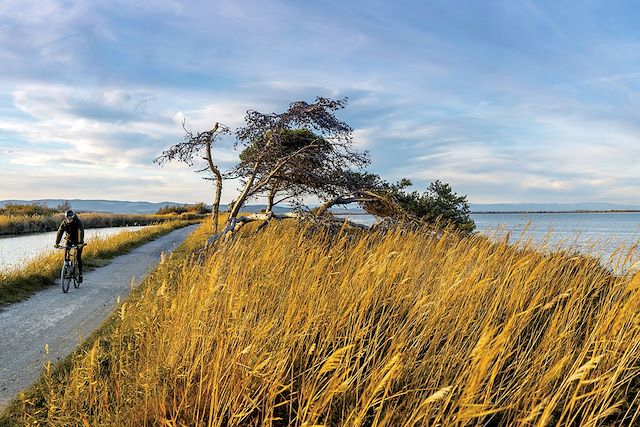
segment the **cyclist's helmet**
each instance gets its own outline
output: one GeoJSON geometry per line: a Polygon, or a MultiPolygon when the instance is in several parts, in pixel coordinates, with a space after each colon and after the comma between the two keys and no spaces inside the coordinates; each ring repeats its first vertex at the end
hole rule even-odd
{"type": "Polygon", "coordinates": [[[65,217],[68,219],[72,219],[75,215],[75,213],[71,210],[67,210],[65,213],[65,217]]]}

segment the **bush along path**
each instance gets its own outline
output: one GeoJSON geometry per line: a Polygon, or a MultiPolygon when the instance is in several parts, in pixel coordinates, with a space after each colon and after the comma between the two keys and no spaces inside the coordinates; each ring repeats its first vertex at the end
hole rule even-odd
{"type": "Polygon", "coordinates": [[[85,273],[85,280],[79,289],[71,289],[68,294],[63,294],[58,287],[45,290],[22,302],[10,305],[0,312],[0,404],[0,408],[5,406],[21,390],[33,383],[41,373],[43,364],[48,361],[56,362],[68,355],[73,349],[93,332],[113,310],[115,304],[126,296],[132,288],[132,283],[137,283],[162,259],[161,254],[174,250],[196,226],[192,225],[169,233],[116,258],[107,266],[85,273]]]}
{"type": "MultiPolygon", "coordinates": [[[[57,284],[64,251],[57,251],[53,250],[30,261],[23,267],[0,272],[0,311],[3,306],[23,300],[39,290],[57,284]]],[[[85,270],[106,265],[109,260],[149,241],[157,238],[179,228],[196,223],[198,221],[172,221],[134,231],[127,231],[105,238],[91,239],[83,252],[83,262],[85,270]]]]}

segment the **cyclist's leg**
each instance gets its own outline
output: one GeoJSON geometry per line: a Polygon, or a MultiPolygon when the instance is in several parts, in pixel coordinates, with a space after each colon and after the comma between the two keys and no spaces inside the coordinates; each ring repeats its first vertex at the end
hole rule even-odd
{"type": "Polygon", "coordinates": [[[82,253],[83,247],[78,247],[80,248],[77,248],[76,256],[78,268],[79,276],[79,282],[82,283],[82,276],[83,272],[82,261],[82,253]]]}

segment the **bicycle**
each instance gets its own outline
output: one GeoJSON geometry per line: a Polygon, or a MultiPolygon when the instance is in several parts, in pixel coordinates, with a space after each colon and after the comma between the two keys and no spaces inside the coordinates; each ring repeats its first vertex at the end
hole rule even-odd
{"type": "Polygon", "coordinates": [[[77,249],[86,246],[86,244],[79,245],[81,246],[75,245],[61,246],[57,248],[65,250],[65,258],[62,267],[60,276],[62,289],[63,293],[67,293],[70,287],[71,281],[74,283],[74,288],[79,288],[80,284],[78,280],[79,278],[76,255],[77,253],[77,249]]]}

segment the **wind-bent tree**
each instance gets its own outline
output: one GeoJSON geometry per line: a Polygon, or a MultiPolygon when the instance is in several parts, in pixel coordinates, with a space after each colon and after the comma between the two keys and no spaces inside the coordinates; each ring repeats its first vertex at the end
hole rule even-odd
{"type": "Polygon", "coordinates": [[[461,196],[454,193],[450,185],[437,180],[430,184],[426,192],[422,193],[415,191],[409,193],[405,190],[413,184],[407,179],[403,179],[394,184],[387,183],[377,175],[368,173],[353,173],[343,175],[347,182],[340,187],[350,191],[328,200],[315,211],[317,215],[323,215],[331,206],[358,203],[366,212],[379,218],[386,218],[396,222],[415,225],[426,224],[439,224],[445,226],[450,226],[465,233],[471,233],[475,227],[475,223],[470,217],[470,209],[465,196],[461,196]]]}
{"type": "Polygon", "coordinates": [[[468,232],[474,229],[465,196],[455,195],[448,184],[435,181],[424,194],[404,191],[412,183],[405,179],[393,185],[374,174],[363,171],[369,161],[368,152],[357,152],[353,147],[352,128],[336,117],[335,112],[345,107],[347,99],[335,100],[319,97],[312,103],[301,101],[292,103],[285,112],[267,114],[252,110],[245,115],[245,126],[236,129],[236,148],[242,147],[238,164],[230,171],[223,175],[212,159],[212,145],[223,135],[231,133],[228,128],[217,123],[212,130],[195,134],[186,130],[184,141],[167,149],[155,161],[160,164],[176,159],[192,165],[195,157],[200,155],[207,163],[207,167],[197,172],[210,172],[215,185],[213,212],[213,228],[216,232],[223,178],[237,178],[242,184],[240,194],[230,205],[229,215],[226,227],[208,240],[212,242],[250,221],[264,220],[263,227],[272,218],[302,217],[306,215],[295,213],[273,214],[274,206],[286,200],[295,201],[300,205],[305,197],[311,195],[325,201],[305,217],[322,222],[334,223],[338,220],[328,213],[332,206],[357,203],[370,214],[406,224],[443,223],[468,232]],[[250,198],[267,196],[267,213],[238,217],[240,210],[250,198]]]}
{"type": "Polygon", "coordinates": [[[325,215],[331,207],[338,205],[357,204],[368,213],[377,217],[389,219],[395,222],[412,223],[420,222],[412,213],[405,210],[398,202],[392,193],[388,191],[390,184],[383,180],[376,174],[365,172],[348,171],[340,176],[337,185],[334,186],[334,192],[333,197],[329,198],[321,205],[313,211],[318,216],[325,215]]]}
{"type": "Polygon", "coordinates": [[[378,175],[367,172],[346,171],[335,177],[335,181],[331,182],[333,189],[331,197],[327,198],[325,202],[314,210],[315,215],[321,216],[327,213],[332,206],[339,205],[344,205],[356,203],[368,211],[368,208],[372,209],[380,203],[386,202],[388,198],[384,195],[382,190],[386,184],[378,175]]]}
{"type": "Polygon", "coordinates": [[[240,210],[249,198],[262,194],[267,194],[269,210],[276,204],[276,196],[279,192],[288,198],[301,196],[305,194],[321,194],[329,189],[336,176],[352,168],[360,168],[369,163],[367,153],[359,153],[352,148],[352,128],[335,116],[335,111],[342,109],[346,105],[347,99],[335,100],[319,97],[312,103],[301,101],[292,103],[286,112],[265,114],[257,111],[249,111],[245,118],[245,126],[238,129],[236,133],[237,144],[244,145],[240,160],[232,175],[241,178],[244,185],[240,194],[231,207],[229,218],[230,223],[235,220],[240,210]]]}
{"type": "MultiPolygon", "coordinates": [[[[366,153],[360,153],[350,150],[347,145],[344,150],[338,149],[335,143],[314,133],[307,129],[283,130],[279,143],[280,153],[274,156],[268,156],[263,158],[256,175],[260,177],[272,175],[263,191],[267,197],[267,213],[271,212],[274,206],[286,200],[294,201],[301,205],[303,196],[313,195],[321,199],[333,197],[337,194],[347,190],[343,187],[346,180],[345,176],[351,174],[353,169],[360,169],[368,163],[368,157],[366,153]],[[287,157],[293,154],[290,161],[285,162],[279,167],[278,162],[287,157]]],[[[257,144],[249,144],[240,155],[240,163],[236,169],[238,175],[251,174],[257,159],[262,155],[257,144]]]]}
{"type": "Polygon", "coordinates": [[[196,171],[197,173],[207,172],[211,175],[203,178],[214,182],[214,191],[212,212],[213,228],[217,231],[219,208],[222,190],[223,177],[218,167],[214,162],[212,154],[212,147],[216,141],[226,134],[230,134],[230,130],[226,126],[216,122],[212,129],[207,131],[194,133],[186,129],[183,122],[183,128],[185,132],[184,141],[172,146],[155,159],[154,162],[162,165],[171,161],[176,160],[180,161],[192,166],[196,157],[200,157],[206,161],[207,167],[196,171]]]}

